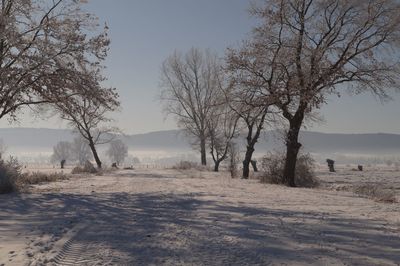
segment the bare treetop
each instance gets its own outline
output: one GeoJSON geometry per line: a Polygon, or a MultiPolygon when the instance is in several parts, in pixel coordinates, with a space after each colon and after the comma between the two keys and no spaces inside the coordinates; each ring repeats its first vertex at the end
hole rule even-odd
{"type": "Polygon", "coordinates": [[[179,126],[183,128],[199,142],[202,160],[202,164],[206,165],[206,141],[208,133],[208,127],[207,122],[209,117],[213,115],[213,108],[221,93],[219,88],[220,84],[221,65],[218,61],[217,56],[208,50],[204,52],[198,49],[193,48],[184,55],[176,52],[164,61],[162,68],[162,91],[161,98],[164,103],[164,107],[166,112],[175,116],[179,126]]]}
{"type": "MultiPolygon", "coordinates": [[[[340,84],[349,85],[360,90],[368,89],[382,96],[387,96],[388,88],[392,88],[399,84],[399,64],[396,56],[392,56],[399,47],[400,31],[399,2],[390,0],[372,1],[352,0],[348,1],[338,0],[281,0],[267,0],[263,6],[253,6],[252,13],[263,21],[262,25],[254,29],[254,41],[249,45],[253,46],[252,53],[257,52],[257,59],[253,62],[253,66],[257,65],[257,60],[268,66],[275,65],[273,72],[280,72],[279,76],[283,77],[281,85],[276,90],[286,89],[291,91],[290,95],[299,97],[313,106],[318,106],[325,101],[325,93],[331,93],[340,84]]],[[[269,81],[271,77],[271,70],[266,73],[260,68],[259,79],[265,82],[269,81]]]]}

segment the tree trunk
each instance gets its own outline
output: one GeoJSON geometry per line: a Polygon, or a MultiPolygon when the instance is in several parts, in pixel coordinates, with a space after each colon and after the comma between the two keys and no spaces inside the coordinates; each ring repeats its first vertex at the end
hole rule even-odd
{"type": "Polygon", "coordinates": [[[243,177],[244,179],[248,179],[249,177],[250,169],[250,165],[252,157],[254,150],[255,150],[253,146],[247,146],[247,148],[244,161],[243,162],[243,177]]]}
{"type": "Polygon", "coordinates": [[[263,114],[260,119],[257,126],[256,122],[246,121],[248,129],[248,132],[246,140],[247,140],[247,148],[244,161],[243,162],[243,176],[241,176],[245,179],[249,178],[251,159],[252,161],[252,156],[255,150],[255,146],[260,136],[264,123],[267,113],[267,109],[265,109],[263,114]],[[253,131],[255,124],[256,126],[256,130],[254,136],[253,135],[253,131]]]}
{"type": "Polygon", "coordinates": [[[219,172],[219,166],[221,161],[218,160],[214,162],[214,172],[219,172]]]}
{"type": "Polygon", "coordinates": [[[201,164],[203,165],[207,165],[206,156],[206,142],[205,138],[201,138],[200,143],[201,160],[201,164]]]}
{"type": "Polygon", "coordinates": [[[290,126],[286,142],[286,157],[284,171],[284,181],[287,186],[294,187],[296,186],[295,181],[295,174],[297,158],[298,152],[302,145],[298,141],[299,132],[302,124],[302,119],[294,119],[290,122],[290,126]]]}
{"type": "Polygon", "coordinates": [[[92,153],[98,168],[100,169],[102,166],[102,162],[101,162],[96,149],[95,146],[95,145],[91,139],[89,142],[89,145],[91,149],[92,153]]]}
{"type": "Polygon", "coordinates": [[[251,164],[253,168],[254,172],[258,172],[257,163],[257,161],[253,160],[251,160],[251,164]]]}

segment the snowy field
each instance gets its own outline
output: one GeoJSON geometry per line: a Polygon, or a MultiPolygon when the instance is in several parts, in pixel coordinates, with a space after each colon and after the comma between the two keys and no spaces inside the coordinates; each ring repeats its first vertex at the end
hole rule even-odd
{"type": "MultiPolygon", "coordinates": [[[[31,193],[0,195],[0,265],[235,265],[400,265],[400,203],[378,203],[372,200],[354,195],[349,188],[355,184],[381,182],[396,190],[400,200],[400,173],[392,169],[380,168],[367,169],[363,172],[352,171],[350,167],[338,167],[338,173],[329,174],[323,166],[318,169],[318,175],[322,180],[322,187],[317,189],[288,188],[281,186],[260,184],[257,180],[233,180],[225,173],[216,174],[207,172],[147,169],[118,171],[104,176],[74,177],[60,182],[38,185],[31,188],[31,193]]],[[[54,171],[57,169],[48,168],[44,171],[54,171]]]]}

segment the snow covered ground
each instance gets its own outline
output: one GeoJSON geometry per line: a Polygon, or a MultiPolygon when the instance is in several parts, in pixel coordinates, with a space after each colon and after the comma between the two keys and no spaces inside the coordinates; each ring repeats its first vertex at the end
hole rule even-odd
{"type": "Polygon", "coordinates": [[[383,182],[399,189],[400,173],[393,170],[383,169],[367,169],[363,172],[357,172],[345,167],[337,172],[331,175],[322,168],[317,172],[323,181],[323,187],[318,189],[289,188],[281,186],[260,184],[257,180],[233,180],[225,173],[213,173],[194,171],[143,169],[132,171],[127,170],[101,176],[73,177],[69,180],[32,187],[31,193],[0,195],[0,265],[223,265],[400,265],[400,203],[386,204],[359,197],[341,188],[362,182],[383,182]]]}

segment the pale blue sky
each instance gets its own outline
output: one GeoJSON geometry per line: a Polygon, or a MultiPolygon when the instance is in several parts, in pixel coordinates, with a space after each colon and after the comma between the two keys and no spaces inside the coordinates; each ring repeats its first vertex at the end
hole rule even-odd
{"type": "MultiPolygon", "coordinates": [[[[109,79],[108,84],[118,88],[122,102],[122,111],[114,116],[118,120],[117,125],[129,134],[176,128],[173,119],[164,120],[164,116],[157,98],[159,88],[160,66],[164,59],[176,49],[184,52],[192,47],[210,48],[223,55],[227,46],[236,46],[247,36],[255,21],[248,16],[247,10],[249,2],[245,0],[90,0],[86,9],[96,14],[102,22],[106,21],[110,29],[111,48],[108,60],[106,73],[109,79]]],[[[400,133],[400,108],[397,104],[400,100],[400,94],[396,96],[396,101],[383,105],[371,96],[367,94],[353,97],[344,96],[340,98],[332,97],[328,105],[322,108],[322,113],[327,123],[309,128],[311,130],[326,132],[360,133],[375,132],[400,133]]],[[[64,127],[63,123],[52,119],[47,121],[33,120],[27,111],[19,126],[28,127],[43,127],[60,128],[64,127]]],[[[4,121],[0,121],[0,127],[8,126],[4,121]]]]}

